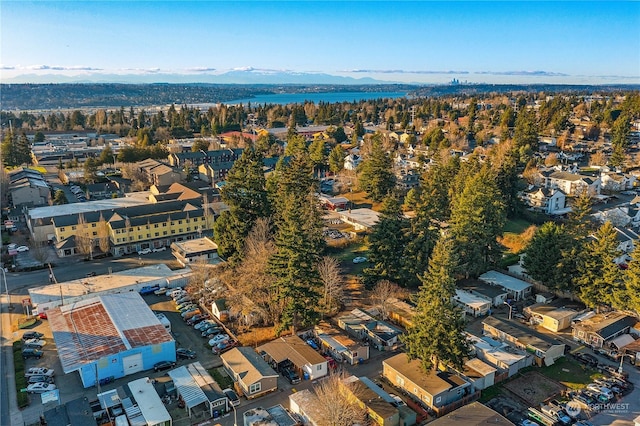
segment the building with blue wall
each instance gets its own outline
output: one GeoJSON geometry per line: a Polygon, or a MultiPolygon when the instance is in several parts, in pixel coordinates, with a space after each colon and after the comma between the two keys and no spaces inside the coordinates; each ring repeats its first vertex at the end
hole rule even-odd
{"type": "Polygon", "coordinates": [[[94,386],[97,381],[113,377],[115,379],[153,368],[154,364],[160,361],[176,361],[175,341],[143,299],[137,292],[115,294],[107,294],[66,305],[48,311],[48,317],[64,373],[79,372],[84,387],[94,386]]]}

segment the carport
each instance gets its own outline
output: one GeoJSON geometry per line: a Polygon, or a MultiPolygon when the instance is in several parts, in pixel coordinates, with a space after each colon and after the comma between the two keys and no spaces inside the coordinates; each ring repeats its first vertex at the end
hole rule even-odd
{"type": "Polygon", "coordinates": [[[173,381],[178,395],[181,397],[185,404],[185,408],[188,412],[190,418],[192,415],[192,409],[200,404],[204,404],[209,407],[210,416],[213,417],[213,413],[207,397],[204,392],[196,382],[185,366],[182,366],[174,370],[170,370],[168,374],[173,381]]]}

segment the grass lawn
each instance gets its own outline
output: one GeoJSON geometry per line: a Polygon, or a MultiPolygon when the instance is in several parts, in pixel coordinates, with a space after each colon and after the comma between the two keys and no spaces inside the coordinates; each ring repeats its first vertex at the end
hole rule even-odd
{"type": "Polygon", "coordinates": [[[508,219],[503,229],[503,233],[509,233],[520,234],[525,231],[528,227],[532,225],[532,223],[526,220],[522,219],[508,219]]]}
{"type": "Polygon", "coordinates": [[[576,361],[564,357],[555,362],[552,366],[540,368],[538,371],[542,374],[561,383],[571,389],[579,389],[583,388],[597,378],[603,375],[594,370],[587,368],[576,361]]]}
{"type": "Polygon", "coordinates": [[[479,402],[484,403],[485,403],[496,397],[502,393],[502,388],[501,384],[497,384],[482,390],[481,393],[481,397],[479,398],[479,402]]]}

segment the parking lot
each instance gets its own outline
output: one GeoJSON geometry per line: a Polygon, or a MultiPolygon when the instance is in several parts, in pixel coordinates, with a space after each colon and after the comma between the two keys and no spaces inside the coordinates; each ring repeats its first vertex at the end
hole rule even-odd
{"type": "MultiPolygon", "coordinates": [[[[58,388],[61,404],[85,396],[91,401],[97,398],[98,389],[94,387],[84,389],[78,373],[64,374],[58,357],[54,340],[46,320],[41,320],[28,329],[12,332],[12,340],[20,340],[23,334],[28,331],[35,331],[45,334],[41,339],[45,340],[46,344],[42,349],[45,354],[39,359],[26,359],[25,364],[25,370],[32,367],[43,367],[55,369],[55,384],[58,388]]],[[[164,313],[171,323],[172,333],[176,341],[176,348],[185,348],[193,350],[198,354],[195,360],[177,360],[177,365],[184,365],[197,360],[208,370],[222,365],[220,357],[213,354],[205,339],[201,338],[199,334],[182,320],[173,303],[167,296],[148,295],[143,297],[154,311],[164,313]]],[[[43,405],[40,394],[29,394],[29,406],[22,410],[23,421],[27,425],[40,424],[40,416],[43,412],[56,406],[55,401],[43,405]]],[[[167,380],[166,371],[156,373],[152,370],[146,370],[121,378],[100,387],[101,392],[116,388],[136,379],[145,377],[155,378],[161,384],[167,380]]],[[[184,410],[178,409],[175,403],[168,407],[174,419],[174,424],[191,424],[185,416],[184,410]]]]}

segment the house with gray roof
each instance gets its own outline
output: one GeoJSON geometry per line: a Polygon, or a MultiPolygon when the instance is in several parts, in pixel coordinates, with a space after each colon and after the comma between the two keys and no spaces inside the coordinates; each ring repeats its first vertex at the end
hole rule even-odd
{"type": "Polygon", "coordinates": [[[618,336],[628,333],[631,327],[638,323],[638,319],[620,312],[615,311],[613,312],[601,313],[584,320],[576,323],[573,327],[572,334],[574,340],[587,344],[595,348],[602,348],[605,344],[618,336]]]}
{"type": "Polygon", "coordinates": [[[234,381],[247,399],[252,399],[273,391],[277,390],[277,385],[278,375],[260,355],[256,353],[254,349],[250,347],[236,347],[225,353],[220,356],[225,370],[234,381]]]}

